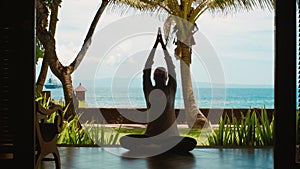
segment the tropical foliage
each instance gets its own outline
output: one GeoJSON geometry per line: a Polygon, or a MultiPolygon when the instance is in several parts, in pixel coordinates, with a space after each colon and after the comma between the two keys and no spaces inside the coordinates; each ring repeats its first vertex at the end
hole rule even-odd
{"type": "Polygon", "coordinates": [[[240,123],[234,115],[232,115],[232,119],[226,114],[225,116],[220,118],[219,128],[215,130],[213,134],[208,137],[209,146],[273,146],[274,140],[274,114],[271,119],[273,120],[269,121],[267,112],[265,108],[261,110],[259,117],[254,109],[252,111],[249,109],[246,114],[246,116],[241,112],[241,118],[240,123]]]}
{"type": "MultiPolygon", "coordinates": [[[[71,120],[64,120],[62,131],[58,134],[57,143],[57,144],[82,145],[100,145],[98,146],[107,145],[115,145],[118,143],[120,130],[121,130],[121,126],[117,129],[109,129],[105,127],[102,125],[97,125],[93,124],[93,121],[89,122],[87,122],[81,126],[78,126],[79,122],[80,124],[80,119],[81,115],[77,115],[71,120]]],[[[50,102],[54,102],[49,98],[47,99],[45,94],[44,96],[40,96],[36,98],[36,101],[40,103],[46,109],[50,107],[50,102]]],[[[52,113],[48,118],[48,122],[53,123],[55,119],[56,113],[52,113]]],[[[65,107],[63,113],[65,114],[68,107],[64,105],[64,102],[55,102],[55,104],[61,103],[60,105],[65,107]]]]}

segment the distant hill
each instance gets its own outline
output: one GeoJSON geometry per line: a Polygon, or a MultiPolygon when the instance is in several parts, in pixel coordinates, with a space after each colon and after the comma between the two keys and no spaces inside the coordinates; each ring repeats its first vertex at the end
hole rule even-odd
{"type": "Polygon", "coordinates": [[[205,82],[193,82],[193,84],[199,87],[204,88],[209,88],[214,87],[219,88],[217,87],[233,88],[274,88],[274,86],[270,84],[224,84],[226,85],[222,84],[216,84],[212,85],[211,83],[205,82]]]}

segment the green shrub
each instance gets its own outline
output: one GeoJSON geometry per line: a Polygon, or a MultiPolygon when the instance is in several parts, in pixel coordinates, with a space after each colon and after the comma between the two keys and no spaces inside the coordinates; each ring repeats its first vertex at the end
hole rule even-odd
{"type": "Polygon", "coordinates": [[[121,129],[121,125],[118,129],[109,129],[107,128],[103,125],[99,125],[93,124],[93,120],[92,122],[87,122],[79,127],[78,126],[81,115],[79,115],[69,122],[65,122],[65,126],[62,132],[59,134],[57,142],[58,144],[62,144],[93,145],[103,146],[110,145],[117,145],[119,138],[119,130],[121,129]]]}
{"type": "Polygon", "coordinates": [[[76,115],[70,122],[64,121],[64,127],[62,131],[62,132],[59,133],[57,141],[58,144],[94,144],[92,140],[90,139],[86,133],[85,134],[84,128],[78,126],[79,122],[79,116],[76,115]]]}
{"type": "Polygon", "coordinates": [[[257,117],[256,112],[253,108],[253,110],[249,109],[246,114],[246,116],[241,112],[241,119],[239,123],[237,119],[232,113],[232,121],[227,114],[223,117],[220,117],[219,128],[215,130],[212,134],[208,136],[208,140],[209,146],[273,146],[274,124],[274,114],[270,123],[269,121],[266,110],[264,107],[261,111],[259,118],[257,117]]]}
{"type": "MultiPolygon", "coordinates": [[[[110,130],[110,133],[108,133],[109,130],[102,125],[100,127],[97,125],[93,125],[93,121],[80,126],[80,120],[79,122],[81,115],[76,115],[72,120],[63,122],[63,130],[58,134],[57,143],[58,144],[84,145],[116,145],[118,141],[119,137],[119,132],[121,129],[121,125],[118,129],[114,130],[110,130]],[[86,127],[88,126],[93,126],[91,127],[86,127]]],[[[46,95],[44,96],[37,96],[36,99],[43,107],[48,108],[50,107],[50,98],[46,100],[46,95]]],[[[66,108],[64,102],[56,102],[54,101],[55,104],[58,104],[64,107],[63,114],[64,115],[68,107],[67,105],[66,108]]],[[[56,113],[53,113],[48,119],[49,122],[54,122],[54,120],[56,113]]]]}

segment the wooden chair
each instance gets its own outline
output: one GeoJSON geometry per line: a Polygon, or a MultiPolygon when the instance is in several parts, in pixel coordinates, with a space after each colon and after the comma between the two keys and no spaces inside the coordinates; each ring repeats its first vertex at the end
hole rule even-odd
{"type": "Polygon", "coordinates": [[[35,121],[36,136],[37,138],[35,152],[36,150],[36,157],[35,168],[37,169],[39,166],[42,160],[53,160],[55,161],[56,169],[60,169],[61,168],[61,164],[60,157],[56,142],[58,134],[61,132],[63,124],[63,110],[61,106],[59,105],[52,104],[49,108],[50,109],[46,109],[41,105],[37,102],[35,102],[36,104],[36,123],[35,121]],[[47,118],[52,114],[54,113],[57,112],[57,114],[55,117],[54,123],[47,122],[47,118]],[[46,155],[51,154],[52,152],[54,159],[45,158],[46,155]]]}

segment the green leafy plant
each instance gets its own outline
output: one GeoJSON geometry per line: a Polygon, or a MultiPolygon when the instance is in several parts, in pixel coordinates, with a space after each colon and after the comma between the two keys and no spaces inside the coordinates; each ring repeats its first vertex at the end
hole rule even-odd
{"type": "Polygon", "coordinates": [[[106,126],[99,124],[101,125],[94,125],[94,126],[87,129],[87,133],[89,133],[90,138],[96,142],[94,143],[101,146],[110,145],[117,145],[119,140],[120,132],[122,126],[120,125],[117,129],[113,129],[105,127],[106,126]]]}
{"type": "Polygon", "coordinates": [[[262,108],[260,114],[258,118],[257,113],[253,108],[252,112],[250,108],[245,115],[241,112],[241,119],[239,120],[232,114],[231,120],[227,113],[224,117],[220,117],[219,128],[215,130],[212,134],[208,136],[208,142],[209,146],[273,146],[274,124],[274,114],[270,123],[267,112],[265,108],[262,108]]]}
{"type": "MultiPolygon", "coordinates": [[[[77,124],[80,124],[80,118],[82,114],[80,114],[75,116],[72,120],[63,122],[63,130],[58,134],[57,143],[57,144],[80,145],[102,145],[100,146],[109,145],[114,145],[118,144],[120,129],[121,131],[121,124],[119,128],[114,130],[110,130],[109,134],[109,129],[102,125],[100,127],[97,125],[93,124],[93,121],[84,123],[80,126],[77,124]],[[92,126],[93,127],[88,127],[88,126],[92,126]]],[[[64,116],[68,108],[68,104],[66,107],[64,102],[56,102],[52,100],[51,101],[49,97],[47,100],[46,94],[43,96],[37,96],[36,99],[43,107],[48,108],[49,108],[51,104],[49,103],[53,102],[60,105],[64,107],[63,114],[64,116]]],[[[53,113],[52,115],[48,117],[48,121],[50,122],[54,122],[55,117],[56,113],[53,113]]]]}
{"type": "Polygon", "coordinates": [[[121,127],[121,124],[118,129],[109,129],[103,125],[93,124],[93,121],[89,122],[88,121],[84,124],[80,125],[83,127],[79,128],[78,126],[79,120],[81,116],[82,115],[75,116],[70,122],[66,122],[65,126],[63,131],[59,134],[57,142],[59,144],[63,144],[84,145],[94,145],[103,146],[112,145],[116,145],[118,144],[121,127]]]}
{"type": "Polygon", "coordinates": [[[84,128],[78,126],[80,116],[75,116],[70,122],[65,121],[64,126],[64,128],[61,133],[59,133],[57,141],[58,144],[94,144],[92,139],[85,133],[84,128]]]}
{"type": "Polygon", "coordinates": [[[47,99],[46,93],[45,95],[42,95],[36,96],[35,102],[36,101],[42,106],[47,109],[48,107],[49,109],[50,104],[50,100],[51,102],[50,98],[47,99]]]}
{"type": "Polygon", "coordinates": [[[271,122],[269,122],[266,109],[262,109],[261,111],[261,115],[259,121],[257,121],[256,128],[258,140],[257,139],[258,143],[256,144],[261,145],[273,145],[274,135],[274,116],[273,114],[271,122]]]}
{"type": "MultiPolygon", "coordinates": [[[[47,98],[46,94],[44,95],[42,95],[36,96],[35,102],[36,101],[42,106],[46,109],[50,108],[51,104],[52,103],[62,106],[64,108],[63,111],[63,116],[68,108],[68,105],[66,106],[59,104],[58,104],[49,98],[47,98]]],[[[55,112],[52,114],[48,117],[47,116],[47,121],[51,123],[53,123],[55,119],[55,116],[57,116],[57,112],[55,112]]]]}

